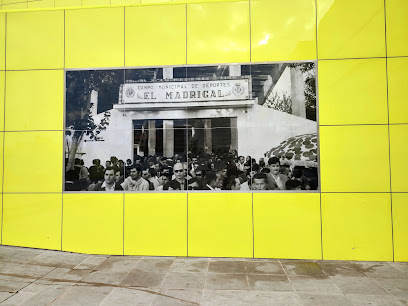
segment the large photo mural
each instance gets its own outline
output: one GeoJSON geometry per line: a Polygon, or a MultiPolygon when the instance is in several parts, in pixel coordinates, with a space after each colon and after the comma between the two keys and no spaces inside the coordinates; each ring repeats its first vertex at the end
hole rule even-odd
{"type": "Polygon", "coordinates": [[[265,192],[288,191],[315,191],[319,189],[319,172],[317,124],[316,62],[297,62],[293,63],[237,64],[230,65],[165,67],[101,70],[66,70],[66,107],[64,152],[65,156],[65,191],[84,192],[94,191],[109,192],[168,192],[180,190],[191,191],[248,191],[261,190],[265,192]]]}

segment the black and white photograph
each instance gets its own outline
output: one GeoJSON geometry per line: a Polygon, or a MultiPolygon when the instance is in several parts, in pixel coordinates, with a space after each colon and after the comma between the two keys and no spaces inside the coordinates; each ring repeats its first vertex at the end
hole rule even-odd
{"type": "Polygon", "coordinates": [[[319,190],[318,129],[317,117],[316,62],[295,62],[289,63],[234,64],[203,66],[189,66],[93,70],[66,70],[64,164],[65,191],[82,192],[104,191],[108,192],[127,191],[131,192],[220,191],[251,192],[258,189],[266,192],[289,191],[297,192],[319,190]]]}

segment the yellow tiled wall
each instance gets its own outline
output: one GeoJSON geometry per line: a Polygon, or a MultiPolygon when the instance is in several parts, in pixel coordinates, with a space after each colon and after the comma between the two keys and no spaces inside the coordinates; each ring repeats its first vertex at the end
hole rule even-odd
{"type": "Polygon", "coordinates": [[[241,1],[219,0],[2,0],[0,18],[0,162],[2,197],[1,244],[104,254],[289,258],[348,260],[408,261],[408,189],[404,175],[407,171],[408,101],[405,93],[408,85],[408,0],[247,0],[241,1]],[[321,192],[308,194],[221,193],[217,194],[70,194],[62,192],[63,155],[63,122],[64,68],[83,68],[230,63],[237,62],[273,62],[295,60],[318,60],[320,166],[321,192]]]}

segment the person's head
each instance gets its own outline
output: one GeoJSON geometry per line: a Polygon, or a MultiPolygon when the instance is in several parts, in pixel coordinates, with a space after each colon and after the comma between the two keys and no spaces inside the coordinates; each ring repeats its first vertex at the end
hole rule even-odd
{"type": "Polygon", "coordinates": [[[126,161],[126,165],[129,166],[133,163],[132,162],[131,159],[127,159],[126,161]]]}
{"type": "Polygon", "coordinates": [[[79,158],[75,158],[74,163],[76,165],[80,165],[81,161],[79,158]]]}
{"type": "Polygon", "coordinates": [[[108,185],[112,185],[114,183],[115,179],[115,169],[111,168],[112,167],[107,167],[106,169],[105,167],[105,172],[104,179],[106,184],[108,185]]]}
{"type": "Polygon", "coordinates": [[[111,161],[111,165],[116,165],[116,164],[118,161],[117,157],[113,156],[111,156],[110,161],[111,161]]]}
{"type": "Polygon", "coordinates": [[[195,171],[196,176],[197,180],[201,181],[203,180],[205,175],[205,171],[204,171],[203,167],[199,166],[195,171]]]}
{"type": "Polygon", "coordinates": [[[112,165],[110,160],[109,160],[105,162],[105,167],[111,167],[112,165]]]}
{"type": "Polygon", "coordinates": [[[173,167],[173,172],[177,180],[184,180],[185,176],[185,172],[184,167],[182,163],[176,163],[173,167]]]}
{"type": "Polygon", "coordinates": [[[218,172],[222,178],[225,178],[227,175],[227,167],[223,167],[222,169],[218,171],[218,172]]]}
{"type": "Polygon", "coordinates": [[[301,182],[298,180],[288,180],[285,185],[287,190],[301,190],[301,182]]]}
{"type": "Polygon", "coordinates": [[[187,176],[188,172],[188,164],[189,163],[185,162],[184,161],[183,166],[185,176],[187,176]]]}
{"type": "Polygon", "coordinates": [[[268,165],[270,169],[272,174],[276,175],[279,174],[280,170],[280,160],[276,157],[270,157],[268,161],[268,165]]]}
{"type": "Polygon", "coordinates": [[[216,186],[214,187],[221,188],[222,186],[223,180],[223,176],[218,172],[216,174],[216,186]]]}
{"type": "Polygon", "coordinates": [[[152,176],[151,175],[149,171],[149,169],[144,169],[142,172],[142,176],[144,179],[148,179],[152,176]]]}
{"type": "Polygon", "coordinates": [[[115,170],[115,179],[117,182],[121,180],[122,178],[123,173],[122,173],[121,169],[117,168],[113,170],[115,170]]]}
{"type": "Polygon", "coordinates": [[[254,190],[266,190],[267,188],[267,177],[265,173],[257,173],[253,176],[252,180],[251,189],[254,190]]]}
{"type": "Polygon", "coordinates": [[[142,169],[139,167],[135,167],[137,166],[133,167],[132,167],[130,171],[130,177],[134,180],[138,180],[141,176],[142,169]]]}
{"type": "Polygon", "coordinates": [[[94,159],[92,162],[94,165],[99,166],[100,164],[100,160],[98,159],[94,159]]]}
{"type": "Polygon", "coordinates": [[[169,173],[163,173],[161,177],[161,179],[163,183],[163,185],[164,185],[170,182],[171,180],[171,174],[169,173]]]}
{"type": "Polygon", "coordinates": [[[212,171],[208,171],[206,174],[206,181],[209,186],[213,188],[217,187],[217,177],[216,173],[212,171]]]}
{"type": "Polygon", "coordinates": [[[238,157],[238,161],[240,164],[244,164],[245,160],[244,156],[240,156],[238,157]]]}

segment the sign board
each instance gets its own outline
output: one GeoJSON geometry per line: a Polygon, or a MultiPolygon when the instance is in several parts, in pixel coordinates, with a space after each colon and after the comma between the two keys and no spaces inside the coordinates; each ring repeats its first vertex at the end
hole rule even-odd
{"type": "Polygon", "coordinates": [[[216,101],[225,101],[250,100],[250,89],[249,78],[244,79],[224,80],[199,81],[173,82],[141,83],[127,83],[122,86],[122,97],[121,104],[156,102],[193,102],[216,101]]]}

